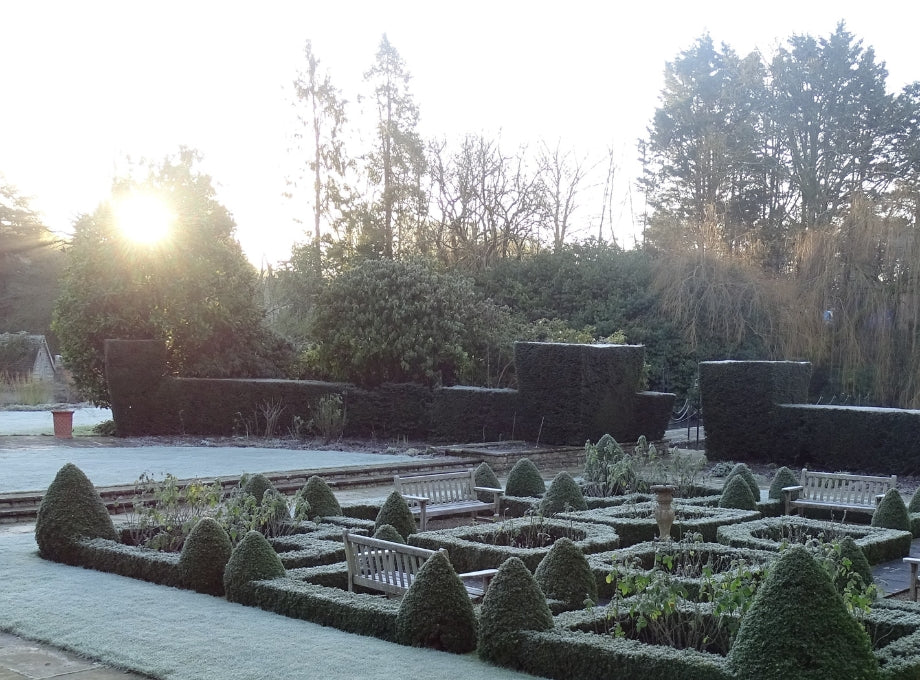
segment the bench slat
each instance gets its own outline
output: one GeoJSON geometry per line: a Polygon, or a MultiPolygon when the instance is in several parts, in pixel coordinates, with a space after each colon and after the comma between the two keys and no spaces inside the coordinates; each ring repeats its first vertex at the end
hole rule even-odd
{"type": "Polygon", "coordinates": [[[799,487],[788,487],[783,490],[786,506],[786,513],[791,514],[792,510],[808,507],[817,508],[827,508],[865,512],[870,512],[874,510],[879,497],[884,495],[890,488],[896,488],[897,476],[885,477],[815,472],[803,468],[799,487]]]}
{"type": "Polygon", "coordinates": [[[501,490],[492,490],[495,501],[488,503],[479,500],[475,483],[475,472],[471,469],[464,472],[454,472],[405,477],[394,476],[394,484],[397,490],[406,500],[413,514],[419,516],[421,531],[427,530],[427,520],[429,516],[444,516],[468,514],[474,517],[481,511],[491,510],[493,518],[498,516],[501,490]]]}

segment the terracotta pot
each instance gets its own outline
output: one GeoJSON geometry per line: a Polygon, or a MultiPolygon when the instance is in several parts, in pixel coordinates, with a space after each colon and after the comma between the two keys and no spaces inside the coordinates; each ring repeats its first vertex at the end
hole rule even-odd
{"type": "Polygon", "coordinates": [[[52,411],[54,435],[57,438],[72,438],[73,426],[73,416],[74,412],[70,410],[52,411]]]}
{"type": "Polygon", "coordinates": [[[670,532],[675,518],[675,512],[672,506],[673,496],[675,491],[675,487],[668,485],[653,485],[650,490],[656,494],[657,504],[655,511],[655,516],[659,531],[659,540],[671,540],[670,532]]]}

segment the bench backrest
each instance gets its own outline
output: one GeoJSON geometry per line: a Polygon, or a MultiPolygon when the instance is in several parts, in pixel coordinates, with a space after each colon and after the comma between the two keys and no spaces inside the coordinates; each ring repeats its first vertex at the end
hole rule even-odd
{"type": "Polygon", "coordinates": [[[837,502],[855,505],[875,506],[877,496],[883,495],[890,489],[896,487],[897,479],[895,475],[884,477],[851,475],[839,473],[830,473],[816,472],[803,469],[800,483],[803,488],[801,496],[810,500],[818,501],[837,502]]]}
{"type": "Polygon", "coordinates": [[[395,594],[402,594],[408,589],[415,575],[426,561],[435,551],[353,534],[345,528],[343,535],[348,570],[349,590],[353,590],[353,585],[361,585],[383,592],[395,594]]]}
{"type": "Polygon", "coordinates": [[[469,500],[479,500],[475,488],[475,471],[471,469],[467,471],[405,477],[395,476],[394,483],[396,490],[403,495],[424,497],[429,499],[429,505],[469,500]]]}

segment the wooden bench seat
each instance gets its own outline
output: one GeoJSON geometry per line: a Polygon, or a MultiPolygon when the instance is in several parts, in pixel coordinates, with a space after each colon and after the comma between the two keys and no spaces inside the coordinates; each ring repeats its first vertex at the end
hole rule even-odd
{"type": "Polygon", "coordinates": [[[783,492],[786,514],[792,514],[806,508],[828,509],[867,513],[872,513],[881,499],[889,489],[896,488],[897,475],[887,477],[852,475],[841,473],[816,472],[803,469],[799,486],[783,487],[783,492]]]}
{"type": "MultiPolygon", "coordinates": [[[[425,561],[436,552],[418,547],[352,534],[345,528],[343,535],[348,573],[348,590],[353,591],[355,586],[361,586],[384,593],[388,596],[401,596],[408,590],[425,561]]],[[[496,568],[458,574],[471,598],[477,599],[483,596],[497,570],[496,568]]]]}
{"type": "Polygon", "coordinates": [[[502,489],[483,487],[476,487],[474,477],[475,471],[471,469],[467,471],[403,477],[394,475],[394,482],[396,489],[407,502],[413,514],[419,517],[420,531],[426,531],[429,517],[470,515],[475,522],[481,512],[490,511],[489,521],[499,517],[502,489]],[[486,492],[492,494],[493,498],[492,502],[484,502],[479,499],[478,492],[486,492]]]}

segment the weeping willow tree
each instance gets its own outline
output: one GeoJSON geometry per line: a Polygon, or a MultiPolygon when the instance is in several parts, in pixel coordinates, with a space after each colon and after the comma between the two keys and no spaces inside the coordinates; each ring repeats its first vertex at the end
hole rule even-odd
{"type": "Polygon", "coordinates": [[[830,229],[805,233],[798,245],[794,278],[797,304],[789,310],[794,319],[793,327],[783,337],[785,352],[808,357],[825,375],[825,391],[855,397],[862,403],[911,408],[920,408],[920,270],[920,240],[914,220],[893,211],[883,213],[880,206],[858,196],[839,225],[830,229]]]}

